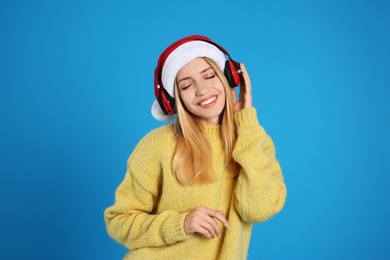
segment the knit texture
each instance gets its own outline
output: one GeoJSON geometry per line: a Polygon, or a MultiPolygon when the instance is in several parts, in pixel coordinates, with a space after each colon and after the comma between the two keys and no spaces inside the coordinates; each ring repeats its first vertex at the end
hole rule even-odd
{"type": "Polygon", "coordinates": [[[104,215],[109,235],[130,250],[124,259],[246,259],[252,227],[253,223],[265,221],[276,214],[283,208],[287,192],[279,164],[275,157],[275,149],[271,139],[257,121],[255,108],[248,108],[234,114],[238,137],[233,153],[234,160],[240,164],[242,168],[237,178],[230,178],[224,163],[224,152],[220,126],[205,126],[205,132],[210,140],[213,168],[217,176],[216,180],[210,183],[189,185],[180,184],[172,173],[171,165],[176,143],[172,124],[166,125],[152,131],[141,140],[129,158],[127,171],[123,181],[116,190],[114,205],[106,209],[104,215]],[[227,229],[219,223],[223,237],[210,239],[198,234],[186,235],[184,231],[184,220],[187,214],[200,206],[223,211],[230,225],[227,229]]]}

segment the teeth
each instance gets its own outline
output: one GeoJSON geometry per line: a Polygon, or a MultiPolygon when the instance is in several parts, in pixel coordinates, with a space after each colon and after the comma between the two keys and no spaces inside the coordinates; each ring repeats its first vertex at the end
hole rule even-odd
{"type": "Polygon", "coordinates": [[[215,97],[213,97],[205,101],[200,103],[202,106],[206,105],[212,102],[217,98],[215,97]]]}

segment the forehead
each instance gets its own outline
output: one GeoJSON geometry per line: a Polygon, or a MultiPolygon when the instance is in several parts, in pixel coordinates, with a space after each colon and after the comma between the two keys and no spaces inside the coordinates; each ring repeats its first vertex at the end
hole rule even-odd
{"type": "Polygon", "coordinates": [[[210,68],[211,66],[202,58],[196,58],[185,65],[178,71],[177,76],[181,76],[184,74],[190,74],[201,73],[206,69],[210,68]]]}

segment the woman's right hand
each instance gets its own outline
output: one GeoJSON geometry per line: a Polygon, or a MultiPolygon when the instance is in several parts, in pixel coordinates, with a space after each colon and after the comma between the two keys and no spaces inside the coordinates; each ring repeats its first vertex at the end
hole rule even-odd
{"type": "Polygon", "coordinates": [[[198,207],[187,215],[184,222],[184,230],[187,235],[190,235],[194,233],[199,233],[203,235],[208,238],[221,237],[221,230],[218,225],[217,220],[222,223],[226,227],[228,227],[228,222],[223,215],[225,213],[221,210],[213,210],[208,208],[202,207],[198,207]]]}

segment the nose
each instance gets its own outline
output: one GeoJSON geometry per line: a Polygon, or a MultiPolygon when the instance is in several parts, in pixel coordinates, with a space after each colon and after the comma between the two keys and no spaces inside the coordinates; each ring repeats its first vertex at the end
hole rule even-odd
{"type": "Polygon", "coordinates": [[[196,96],[203,96],[207,94],[209,89],[209,87],[207,85],[207,84],[202,83],[204,84],[199,84],[196,90],[196,96]]]}

